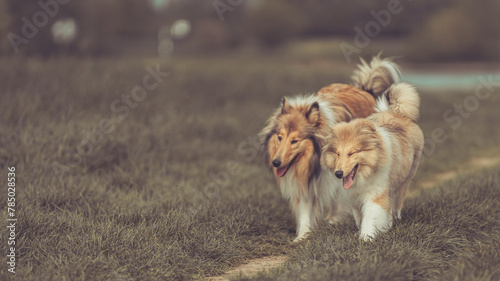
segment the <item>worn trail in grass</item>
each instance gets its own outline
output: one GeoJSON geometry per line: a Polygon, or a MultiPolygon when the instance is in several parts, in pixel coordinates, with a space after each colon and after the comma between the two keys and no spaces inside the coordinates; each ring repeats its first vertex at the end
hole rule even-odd
{"type": "Polygon", "coordinates": [[[409,199],[403,211],[402,221],[396,221],[394,227],[387,233],[378,237],[375,242],[367,243],[359,240],[355,234],[356,228],[353,222],[346,222],[334,228],[328,227],[315,231],[313,236],[299,245],[289,256],[288,261],[284,266],[252,276],[236,276],[231,280],[457,280],[483,280],[494,281],[499,280],[500,246],[500,208],[497,201],[500,196],[500,173],[497,166],[469,175],[461,175],[445,183],[440,184],[437,189],[425,189],[419,197],[409,199]]]}
{"type": "MultiPolygon", "coordinates": [[[[412,198],[420,196],[423,189],[427,189],[437,187],[439,183],[443,183],[451,180],[462,174],[470,174],[479,172],[482,169],[494,166],[500,163],[500,157],[477,157],[479,158],[474,158],[458,170],[450,171],[437,174],[433,177],[435,180],[421,182],[419,187],[414,189],[408,196],[408,198],[412,198]],[[472,166],[474,171],[470,171],[472,166]]],[[[287,256],[268,256],[268,257],[253,259],[249,260],[246,264],[235,267],[227,271],[222,275],[208,278],[207,280],[215,280],[222,281],[229,280],[229,277],[240,276],[245,276],[249,277],[265,271],[283,266],[287,259],[287,256]]]]}
{"type": "Polygon", "coordinates": [[[431,180],[423,181],[420,182],[419,186],[411,191],[408,196],[413,197],[418,196],[422,190],[422,189],[426,189],[436,187],[439,183],[451,180],[455,178],[461,174],[471,174],[479,171],[482,169],[494,166],[500,163],[500,157],[478,157],[472,158],[469,162],[463,165],[458,169],[439,173],[433,176],[431,180]]]}
{"type": "Polygon", "coordinates": [[[279,267],[283,265],[286,261],[288,257],[281,255],[283,256],[271,256],[249,260],[246,264],[233,268],[227,271],[222,275],[214,277],[207,278],[207,280],[216,281],[224,281],[229,280],[230,277],[241,275],[242,276],[249,276],[257,274],[263,271],[279,267]]]}

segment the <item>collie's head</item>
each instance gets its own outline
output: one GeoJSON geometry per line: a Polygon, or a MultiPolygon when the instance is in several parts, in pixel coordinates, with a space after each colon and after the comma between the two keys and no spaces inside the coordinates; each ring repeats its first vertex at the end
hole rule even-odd
{"type": "Polygon", "coordinates": [[[309,103],[297,103],[295,100],[290,103],[283,97],[281,108],[270,118],[266,127],[261,131],[262,141],[262,149],[265,155],[268,166],[272,169],[275,176],[278,179],[286,175],[290,170],[294,170],[294,175],[300,179],[311,179],[312,176],[320,172],[320,162],[319,164],[322,143],[320,133],[322,126],[325,123],[320,113],[320,104],[316,101],[309,103]]]}
{"type": "Polygon", "coordinates": [[[338,178],[343,180],[343,185],[345,189],[349,189],[356,181],[357,177],[367,178],[376,170],[380,155],[381,143],[375,127],[371,121],[364,119],[356,119],[348,123],[341,123],[333,126],[331,133],[328,137],[322,153],[321,162],[322,167],[331,171],[338,178]]]}

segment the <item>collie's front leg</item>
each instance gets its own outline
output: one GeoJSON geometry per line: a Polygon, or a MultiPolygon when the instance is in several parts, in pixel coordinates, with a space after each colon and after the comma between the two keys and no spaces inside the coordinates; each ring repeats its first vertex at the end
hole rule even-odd
{"type": "Polygon", "coordinates": [[[329,224],[334,225],[338,224],[343,218],[344,220],[344,212],[340,212],[346,208],[338,202],[331,202],[330,207],[328,211],[328,215],[326,218],[326,220],[329,224]]]}
{"type": "Polygon", "coordinates": [[[382,206],[371,201],[367,201],[363,206],[361,212],[362,219],[361,220],[360,234],[360,238],[366,241],[372,240],[376,237],[378,233],[382,232],[383,233],[388,231],[392,226],[392,217],[389,211],[383,208],[382,206]]]}
{"type": "Polygon", "coordinates": [[[297,232],[297,236],[294,240],[294,242],[298,242],[306,238],[308,233],[312,231],[314,224],[312,216],[313,216],[313,204],[312,200],[302,198],[297,200],[296,212],[297,232]]]}
{"type": "Polygon", "coordinates": [[[355,208],[354,207],[352,211],[355,221],[357,227],[360,228],[361,221],[362,215],[359,209],[355,208]]]}

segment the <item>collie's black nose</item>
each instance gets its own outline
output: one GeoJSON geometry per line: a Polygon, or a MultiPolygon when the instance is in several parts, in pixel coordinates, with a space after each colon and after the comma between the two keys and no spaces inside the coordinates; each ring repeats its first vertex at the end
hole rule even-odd
{"type": "Polygon", "coordinates": [[[278,159],[274,159],[272,162],[273,166],[275,167],[279,167],[281,165],[281,161],[278,159]]]}
{"type": "Polygon", "coordinates": [[[338,171],[334,171],[336,172],[334,173],[337,178],[341,179],[343,176],[343,171],[341,170],[336,170],[338,171]]]}

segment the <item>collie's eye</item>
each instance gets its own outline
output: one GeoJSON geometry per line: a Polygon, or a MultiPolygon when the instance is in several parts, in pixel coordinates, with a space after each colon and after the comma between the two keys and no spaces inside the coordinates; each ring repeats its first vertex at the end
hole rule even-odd
{"type": "Polygon", "coordinates": [[[278,141],[281,141],[282,139],[282,137],[280,136],[278,136],[278,141]]]}
{"type": "Polygon", "coordinates": [[[291,144],[294,144],[298,142],[298,140],[293,140],[292,139],[291,144]]]}
{"type": "Polygon", "coordinates": [[[351,152],[347,155],[350,156],[351,156],[357,152],[351,152]]]}

